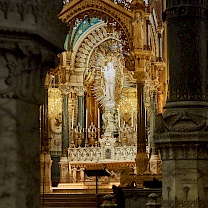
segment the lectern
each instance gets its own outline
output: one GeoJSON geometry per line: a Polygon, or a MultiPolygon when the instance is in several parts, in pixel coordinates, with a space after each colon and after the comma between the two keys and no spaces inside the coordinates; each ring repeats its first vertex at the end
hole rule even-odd
{"type": "Polygon", "coordinates": [[[96,196],[98,193],[98,177],[101,176],[110,176],[110,173],[104,169],[96,169],[92,170],[84,170],[85,174],[89,177],[91,176],[95,176],[96,178],[96,196]]]}

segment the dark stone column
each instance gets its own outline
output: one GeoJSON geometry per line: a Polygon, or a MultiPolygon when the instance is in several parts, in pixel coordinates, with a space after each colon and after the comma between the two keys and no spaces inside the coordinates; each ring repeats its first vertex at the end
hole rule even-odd
{"type": "Polygon", "coordinates": [[[138,174],[143,174],[147,169],[148,159],[146,151],[146,135],[145,124],[145,120],[144,115],[145,117],[144,100],[144,83],[145,82],[141,81],[141,74],[143,74],[143,72],[141,73],[137,73],[137,128],[137,153],[136,157],[137,171],[138,174]]]}
{"type": "Polygon", "coordinates": [[[62,157],[67,157],[67,149],[69,146],[69,122],[68,105],[68,95],[65,95],[64,93],[63,98],[62,115],[62,157]]]}
{"type": "Polygon", "coordinates": [[[164,14],[164,18],[167,26],[167,48],[170,78],[168,100],[164,108],[166,113],[157,116],[156,123],[155,141],[160,151],[162,160],[163,172],[163,196],[162,207],[181,207],[188,208],[192,206],[199,208],[208,207],[207,194],[208,180],[207,141],[208,143],[207,120],[208,107],[207,96],[207,42],[206,38],[207,18],[205,17],[206,7],[206,1],[193,0],[179,1],[166,0],[167,7],[164,14]]]}
{"type": "Polygon", "coordinates": [[[167,7],[165,13],[165,19],[167,26],[167,48],[169,67],[170,76],[169,95],[168,100],[169,102],[176,101],[186,101],[207,100],[207,91],[206,87],[208,82],[207,75],[207,36],[206,32],[207,20],[205,16],[205,12],[206,6],[202,4],[196,3],[201,1],[194,1],[188,0],[189,4],[176,4],[170,3],[173,1],[167,1],[167,7]]]}
{"type": "Polygon", "coordinates": [[[144,90],[144,84],[142,83],[138,83],[137,86],[137,123],[138,127],[137,134],[137,153],[144,152],[146,152],[146,140],[145,123],[145,117],[144,100],[143,92],[144,90]]]}
{"type": "Polygon", "coordinates": [[[1,18],[0,25],[0,86],[0,149],[1,153],[0,168],[0,207],[20,208],[40,208],[40,138],[39,105],[43,103],[43,95],[45,72],[56,65],[50,61],[62,50],[65,37],[65,24],[58,20],[57,15],[62,6],[62,2],[54,0],[50,1],[40,1],[32,0],[26,1],[22,0],[14,1],[5,1],[1,0],[0,13],[1,18]]]}
{"type": "MultiPolygon", "coordinates": [[[[34,47],[46,54],[47,52],[42,48],[38,48],[39,46],[32,43],[25,43],[21,42],[17,43],[14,41],[9,43],[5,40],[1,46],[0,63],[1,86],[0,95],[0,127],[1,131],[0,136],[0,143],[1,159],[0,164],[1,174],[0,181],[1,185],[0,194],[0,207],[7,207],[16,208],[20,207],[25,208],[29,207],[34,208],[40,207],[40,124],[39,117],[40,115],[39,108],[43,101],[44,83],[45,75],[47,68],[42,68],[45,64],[41,53],[30,53],[34,47]]],[[[51,66],[49,62],[47,62],[47,66],[51,66]]]]}

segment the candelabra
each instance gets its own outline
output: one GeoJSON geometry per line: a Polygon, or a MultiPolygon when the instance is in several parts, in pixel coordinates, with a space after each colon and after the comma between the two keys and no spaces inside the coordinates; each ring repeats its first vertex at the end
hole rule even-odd
{"type": "Polygon", "coordinates": [[[137,135],[137,127],[135,126],[131,127],[128,125],[127,125],[124,123],[122,127],[119,128],[119,135],[118,146],[124,145],[123,146],[131,145],[135,145],[136,144],[135,142],[135,138],[134,140],[136,133],[137,135]]]}
{"type": "Polygon", "coordinates": [[[98,144],[98,142],[96,140],[97,132],[98,130],[92,122],[88,129],[88,135],[89,141],[89,145],[94,146],[94,145],[97,146],[98,144]]]}
{"type": "Polygon", "coordinates": [[[81,124],[78,124],[75,129],[72,129],[73,134],[71,143],[71,147],[76,147],[80,148],[82,143],[82,139],[84,135],[84,129],[81,129],[83,128],[79,125],[81,124]]]}

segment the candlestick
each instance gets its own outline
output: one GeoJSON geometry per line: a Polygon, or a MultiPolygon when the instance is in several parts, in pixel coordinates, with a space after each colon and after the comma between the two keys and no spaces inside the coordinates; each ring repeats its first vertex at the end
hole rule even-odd
{"type": "Polygon", "coordinates": [[[118,125],[120,129],[120,108],[118,108],[118,125]]]}
{"type": "Polygon", "coordinates": [[[74,117],[74,107],[72,110],[72,128],[73,130],[74,117]]]}
{"type": "Polygon", "coordinates": [[[86,108],[86,128],[87,130],[87,126],[88,120],[87,122],[88,117],[87,113],[88,113],[86,108]]]}
{"type": "Polygon", "coordinates": [[[98,107],[98,128],[100,128],[100,109],[98,107]]]}

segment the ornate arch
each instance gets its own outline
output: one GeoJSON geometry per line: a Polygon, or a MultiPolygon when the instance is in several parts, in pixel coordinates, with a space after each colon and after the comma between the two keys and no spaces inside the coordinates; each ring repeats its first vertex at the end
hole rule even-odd
{"type": "Polygon", "coordinates": [[[122,6],[118,4],[116,4],[109,0],[73,0],[63,8],[58,17],[68,24],[70,21],[70,26],[74,25],[76,19],[83,19],[87,16],[91,18],[96,17],[102,19],[110,24],[114,24],[117,30],[123,31],[122,35],[122,39],[128,42],[128,46],[131,50],[133,43],[132,44],[133,39],[133,35],[132,20],[133,14],[125,8],[122,6]]]}
{"type": "Polygon", "coordinates": [[[87,35],[85,34],[84,33],[85,38],[79,43],[77,52],[75,51],[76,53],[74,63],[74,67],[81,68],[88,66],[88,63],[91,55],[95,48],[103,42],[109,39],[113,39],[119,41],[119,33],[113,31],[109,33],[108,31],[107,33],[107,28],[106,24],[102,24],[104,25],[99,25],[98,27],[94,27],[87,35]]]}

